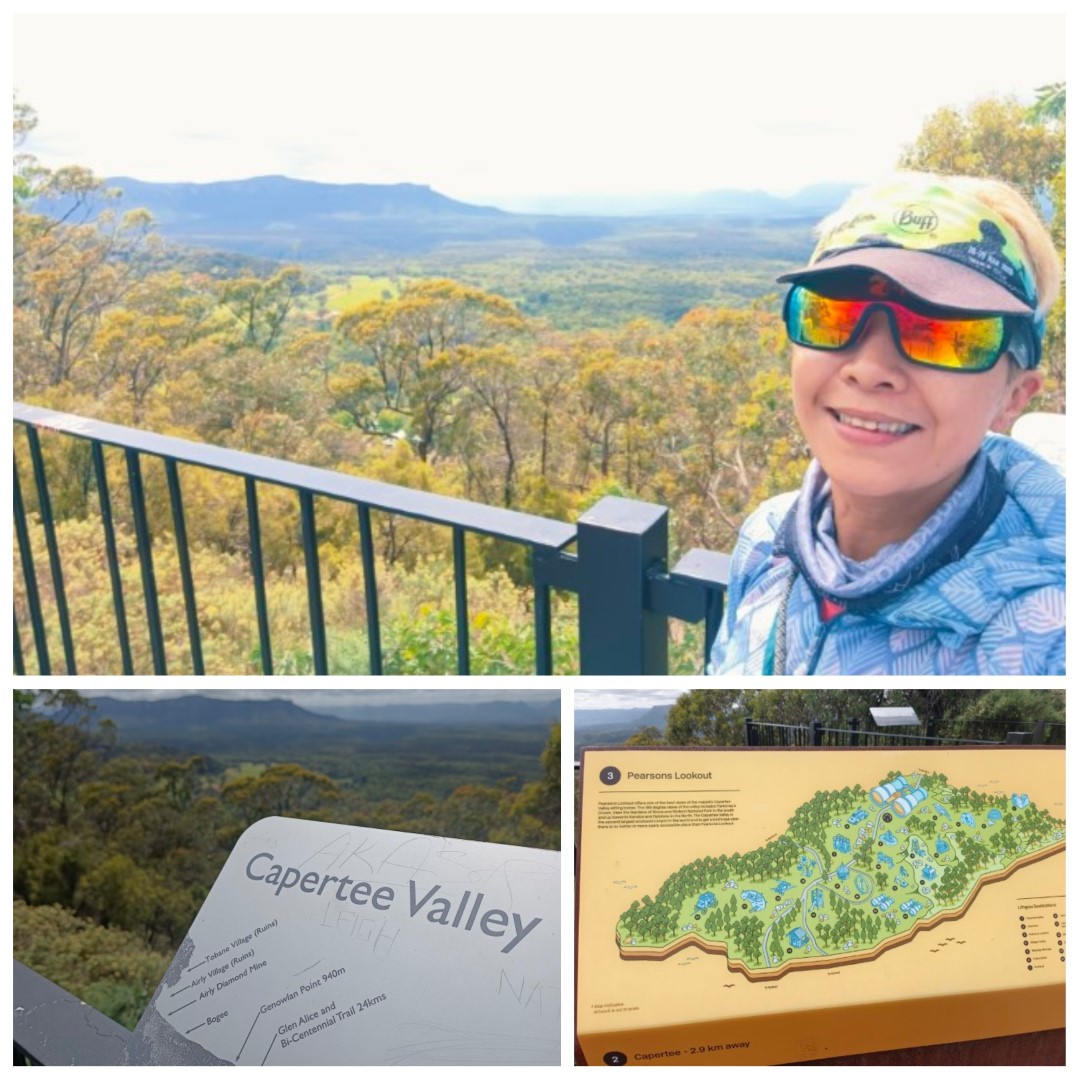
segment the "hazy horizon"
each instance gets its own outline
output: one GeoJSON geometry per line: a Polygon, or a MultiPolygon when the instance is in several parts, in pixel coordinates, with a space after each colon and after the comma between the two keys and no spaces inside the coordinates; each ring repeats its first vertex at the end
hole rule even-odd
{"type": "Polygon", "coordinates": [[[580,712],[607,710],[629,710],[636,709],[647,710],[657,706],[669,707],[690,688],[659,688],[655,689],[583,690],[574,690],[574,703],[575,713],[580,712]]]}
{"type": "Polygon", "coordinates": [[[338,690],[305,689],[249,690],[182,689],[138,690],[84,688],[78,692],[91,702],[104,698],[128,702],[143,701],[152,704],[161,701],[188,698],[209,698],[228,701],[286,701],[309,712],[341,718],[339,711],[366,708],[413,706],[422,707],[526,703],[535,706],[551,708],[557,717],[562,709],[559,690],[530,689],[502,690],[446,690],[434,689],[338,690]]]}

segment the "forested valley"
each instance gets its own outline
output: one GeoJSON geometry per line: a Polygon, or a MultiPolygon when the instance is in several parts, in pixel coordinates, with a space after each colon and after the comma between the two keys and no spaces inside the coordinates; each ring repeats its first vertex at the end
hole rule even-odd
{"type": "Polygon", "coordinates": [[[246,736],[206,740],[210,751],[176,753],[168,750],[169,724],[155,743],[127,741],[104,711],[73,691],[15,692],[13,709],[14,957],[125,1025],[133,1028],[241,832],[258,819],[274,815],[558,850],[560,821],[560,726],[530,725],[516,736],[513,724],[474,729],[472,742],[462,742],[461,724],[446,731],[427,723],[420,751],[377,729],[370,744],[361,742],[366,724],[354,723],[356,736],[308,738],[311,749],[297,759],[275,758],[276,747],[255,724],[246,736]],[[418,753],[440,760],[436,777],[415,768],[418,753]],[[523,766],[518,774],[480,781],[501,764],[523,766]],[[481,743],[494,744],[490,756],[481,743]]]}
{"type": "MultiPolygon", "coordinates": [[[[85,168],[43,169],[30,155],[16,153],[14,222],[14,392],[20,401],[148,430],[571,521],[607,493],[669,506],[674,556],[694,547],[729,551],[745,513],[764,498],[797,485],[808,458],[788,401],[787,346],[777,313],[775,254],[718,265],[715,260],[649,261],[647,243],[616,261],[604,246],[543,263],[533,252],[449,252],[439,265],[460,277],[439,276],[431,257],[389,271],[385,262],[345,266],[273,265],[233,254],[178,249],[162,242],[146,212],[110,213],[104,188],[85,168]],[[36,212],[36,201],[63,196],[69,209],[63,219],[36,212]],[[642,292],[662,297],[643,317],[642,292]],[[672,295],[672,282],[685,283],[686,303],[672,295]],[[721,275],[720,286],[703,287],[703,275],[721,275]],[[559,303],[544,304],[557,278],[559,303]],[[730,298],[692,306],[697,297],[730,298]],[[566,309],[576,286],[582,300],[566,309]]],[[[260,671],[243,480],[182,466],[181,475],[207,673],[260,671]]],[[[933,115],[897,164],[1004,176],[1047,205],[1057,242],[1064,248],[1063,90],[1061,116],[997,99],[933,115]]],[[[453,576],[447,531],[377,513],[373,515],[386,673],[442,673],[454,670],[453,576]]],[[[89,447],[44,433],[42,439],[72,619],[81,629],[77,668],[86,673],[121,670],[111,602],[103,585],[104,547],[89,447]]],[[[533,617],[525,556],[499,543],[472,539],[467,549],[472,669],[479,674],[533,671],[533,617]]],[[[298,508],[293,494],[267,486],[259,492],[275,670],[288,675],[312,671],[298,508]]],[[[350,507],[319,501],[318,530],[331,672],[366,672],[368,644],[354,614],[365,607],[357,519],[350,507]]],[[[164,468],[147,462],[145,478],[170,670],[191,670],[164,468]]],[[[123,455],[105,453],[131,625],[144,625],[123,455]]],[[[1037,407],[1060,411],[1064,400],[1064,307],[1051,315],[1046,351],[1047,389],[1037,407]]],[[[555,671],[574,670],[577,628],[573,600],[557,597],[553,617],[555,671]]],[[[34,565],[48,565],[29,460],[16,439],[17,469],[29,512],[34,565]]],[[[673,672],[700,669],[701,640],[673,622],[673,672]]],[[[36,123],[32,108],[16,105],[16,144],[36,123]]],[[[148,642],[132,641],[136,671],[151,671],[148,642]]],[[[22,576],[16,573],[16,611],[26,615],[22,576]]],[[[29,651],[27,621],[17,619],[29,651]]]]}

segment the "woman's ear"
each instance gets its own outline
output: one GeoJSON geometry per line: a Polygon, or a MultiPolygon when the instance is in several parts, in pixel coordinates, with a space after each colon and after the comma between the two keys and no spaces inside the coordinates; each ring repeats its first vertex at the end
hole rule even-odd
{"type": "Polygon", "coordinates": [[[1041,391],[1044,382],[1042,372],[1031,370],[1021,370],[1017,373],[1010,373],[1010,377],[1005,389],[1001,407],[991,426],[992,431],[1007,434],[1033,397],[1041,391]]]}

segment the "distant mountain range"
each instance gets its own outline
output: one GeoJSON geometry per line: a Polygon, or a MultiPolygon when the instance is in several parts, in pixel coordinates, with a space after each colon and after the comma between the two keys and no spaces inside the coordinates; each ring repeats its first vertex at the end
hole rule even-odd
{"type": "Polygon", "coordinates": [[[462,784],[492,785],[512,776],[520,783],[542,776],[540,756],[559,713],[559,700],[454,702],[349,708],[347,717],[321,715],[285,699],[226,699],[194,694],[176,698],[145,700],[89,694],[98,718],[113,720],[117,729],[118,752],[170,757],[199,754],[209,758],[214,772],[251,763],[295,762],[363,791],[371,798],[403,798],[423,790],[441,799],[462,784]]]}
{"type": "Polygon", "coordinates": [[[662,732],[666,731],[667,717],[670,706],[658,705],[647,708],[624,708],[580,710],[575,713],[574,734],[575,759],[579,756],[580,748],[587,746],[620,745],[644,727],[653,726],[662,732]]]}
{"type": "Polygon", "coordinates": [[[559,721],[559,701],[503,701],[410,703],[403,705],[344,705],[329,712],[306,709],[287,699],[218,698],[195,694],[174,698],[137,699],[87,695],[97,708],[97,715],[113,720],[123,738],[137,739],[150,736],[159,741],[166,731],[171,739],[188,740],[197,734],[213,739],[215,730],[227,725],[231,730],[250,729],[269,737],[322,736],[355,733],[358,724],[499,725],[510,727],[521,724],[552,723],[559,721]]]}
{"type": "Polygon", "coordinates": [[[146,182],[128,177],[109,177],[105,184],[122,192],[121,205],[147,207],[163,225],[185,222],[229,221],[239,228],[296,229],[309,220],[346,223],[357,219],[392,217],[416,218],[456,216],[497,218],[508,216],[504,210],[460,202],[437,193],[427,186],[406,183],[392,184],[331,184],[293,179],[282,176],[264,176],[244,180],[203,183],[170,183],[146,182]]]}
{"type": "MultiPolygon", "coordinates": [[[[425,186],[413,184],[327,184],[273,175],[242,180],[205,183],[153,183],[127,177],[110,177],[104,182],[122,193],[107,205],[121,213],[141,207],[153,214],[160,234],[184,246],[242,252],[271,258],[329,260],[375,254],[416,254],[459,244],[515,246],[573,247],[641,230],[643,220],[655,220],[658,231],[669,230],[673,214],[696,220],[723,218],[734,221],[793,222],[815,220],[841,203],[851,184],[814,185],[786,198],[741,189],[720,189],[695,195],[665,195],[562,198],[548,200],[552,212],[523,214],[453,200],[425,186]]],[[[64,201],[38,201],[37,210],[60,217],[71,207],[64,201]]]]}

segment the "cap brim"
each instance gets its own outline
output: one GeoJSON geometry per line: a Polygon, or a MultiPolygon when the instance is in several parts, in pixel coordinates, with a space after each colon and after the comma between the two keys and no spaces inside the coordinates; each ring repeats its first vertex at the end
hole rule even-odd
{"type": "Polygon", "coordinates": [[[838,272],[856,268],[880,272],[920,300],[941,307],[992,314],[1032,315],[1032,308],[984,275],[949,258],[932,253],[887,246],[868,246],[850,249],[828,256],[811,266],[778,277],[777,282],[809,285],[838,272]]]}

